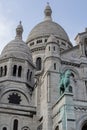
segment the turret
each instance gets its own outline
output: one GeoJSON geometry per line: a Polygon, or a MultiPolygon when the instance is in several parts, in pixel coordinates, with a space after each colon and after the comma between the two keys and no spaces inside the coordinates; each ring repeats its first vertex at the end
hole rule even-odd
{"type": "Polygon", "coordinates": [[[45,67],[45,71],[49,71],[47,70],[52,71],[56,71],[54,70],[59,71],[60,65],[60,50],[59,45],[55,36],[51,35],[48,39],[46,46],[45,53],[45,61],[44,59],[45,67]]]}

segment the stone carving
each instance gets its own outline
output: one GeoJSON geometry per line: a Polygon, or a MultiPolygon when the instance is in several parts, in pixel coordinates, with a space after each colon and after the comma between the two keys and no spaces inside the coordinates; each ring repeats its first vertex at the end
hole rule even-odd
{"type": "Polygon", "coordinates": [[[61,73],[60,76],[59,89],[60,87],[60,94],[64,93],[65,91],[69,92],[70,80],[71,71],[70,70],[66,70],[65,73],[61,73]]]}

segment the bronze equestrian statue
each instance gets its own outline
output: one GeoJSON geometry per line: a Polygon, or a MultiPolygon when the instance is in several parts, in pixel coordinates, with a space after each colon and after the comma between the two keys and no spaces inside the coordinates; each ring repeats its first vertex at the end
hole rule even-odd
{"type": "Polygon", "coordinates": [[[61,73],[60,78],[59,86],[60,90],[60,94],[64,93],[64,92],[69,90],[70,80],[71,71],[70,70],[66,70],[65,73],[61,73]]]}

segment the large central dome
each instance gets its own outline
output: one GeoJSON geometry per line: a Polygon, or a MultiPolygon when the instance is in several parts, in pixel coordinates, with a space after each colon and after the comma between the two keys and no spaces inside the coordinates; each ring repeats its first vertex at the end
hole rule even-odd
{"type": "Polygon", "coordinates": [[[71,44],[68,36],[64,29],[58,24],[52,21],[52,16],[51,18],[52,11],[49,5],[47,5],[44,12],[45,13],[45,17],[44,21],[36,25],[32,30],[28,36],[27,41],[28,44],[29,42],[40,37],[44,37],[47,36],[50,37],[48,36],[53,35],[60,39],[61,39],[71,44]]]}
{"type": "Polygon", "coordinates": [[[53,34],[54,35],[59,38],[69,42],[69,38],[67,34],[62,27],[58,24],[52,21],[48,20],[43,22],[42,22],[35,26],[30,33],[27,39],[27,43],[28,42],[33,39],[36,38],[43,36],[49,36],[53,34]]]}

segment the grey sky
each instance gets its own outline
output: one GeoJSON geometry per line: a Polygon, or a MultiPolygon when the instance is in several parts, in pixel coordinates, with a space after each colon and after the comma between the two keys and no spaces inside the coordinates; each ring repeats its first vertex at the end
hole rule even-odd
{"type": "Polygon", "coordinates": [[[74,45],[74,39],[77,34],[78,33],[84,31],[85,27],[87,27],[87,0],[47,0],[49,1],[45,0],[0,0],[0,52],[7,43],[13,39],[14,39],[15,35],[15,29],[21,19],[23,26],[24,29],[23,38],[25,42],[29,33],[33,27],[44,19],[44,9],[46,5],[47,2],[49,2],[53,12],[52,14],[53,20],[62,26],[68,34],[71,41],[74,45]]]}

